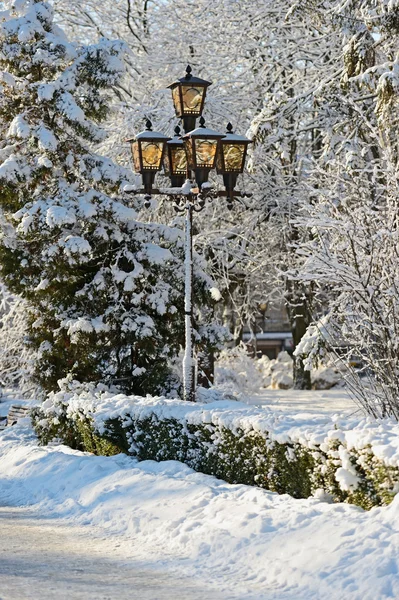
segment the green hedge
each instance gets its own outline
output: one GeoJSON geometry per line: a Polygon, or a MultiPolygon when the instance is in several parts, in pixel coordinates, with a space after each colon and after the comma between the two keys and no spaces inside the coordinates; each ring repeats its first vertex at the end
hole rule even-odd
{"type": "Polygon", "coordinates": [[[337,469],[343,466],[339,450],[343,446],[340,441],[332,439],[327,446],[310,448],[295,442],[279,443],[272,439],[268,432],[237,429],[233,431],[225,427],[209,423],[194,424],[174,418],[159,418],[155,412],[143,418],[127,414],[105,421],[102,434],[96,429],[93,418],[78,411],[67,419],[66,412],[50,420],[38,408],[33,416],[34,426],[42,445],[57,437],[73,448],[107,456],[123,452],[140,460],[179,460],[197,471],[218,477],[230,483],[238,483],[257,486],[282,494],[287,493],[296,498],[306,498],[321,490],[335,501],[342,501],[356,504],[366,509],[389,503],[399,488],[399,468],[384,465],[373,454],[369,446],[360,450],[350,450],[349,459],[358,481],[357,485],[349,489],[342,489],[336,477],[337,469]]]}

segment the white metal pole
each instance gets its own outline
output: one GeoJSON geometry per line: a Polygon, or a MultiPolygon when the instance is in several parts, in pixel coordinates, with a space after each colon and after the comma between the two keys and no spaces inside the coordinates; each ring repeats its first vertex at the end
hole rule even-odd
{"type": "Polygon", "coordinates": [[[192,319],[193,315],[192,300],[192,288],[193,268],[192,251],[193,253],[192,234],[192,222],[193,204],[187,197],[186,206],[185,235],[185,301],[184,305],[185,317],[185,352],[183,362],[183,373],[184,399],[187,401],[195,401],[195,367],[193,357],[193,324],[192,319]]]}

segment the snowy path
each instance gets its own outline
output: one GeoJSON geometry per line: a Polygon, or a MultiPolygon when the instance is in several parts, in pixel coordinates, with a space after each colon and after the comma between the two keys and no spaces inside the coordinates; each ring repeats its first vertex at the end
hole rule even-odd
{"type": "Polygon", "coordinates": [[[121,600],[139,598],[143,600],[202,600],[206,598],[219,599],[216,590],[208,588],[205,584],[197,585],[190,580],[161,572],[155,567],[141,563],[121,555],[114,541],[99,539],[89,536],[84,528],[74,527],[60,520],[42,518],[34,511],[24,508],[0,507],[0,600],[87,600],[121,600]]]}
{"type": "Polygon", "coordinates": [[[314,391],[286,390],[272,390],[266,389],[246,400],[247,404],[258,406],[265,406],[271,409],[291,414],[306,414],[318,416],[323,415],[329,415],[338,413],[348,415],[361,415],[362,412],[360,408],[344,389],[338,389],[314,391]]]}

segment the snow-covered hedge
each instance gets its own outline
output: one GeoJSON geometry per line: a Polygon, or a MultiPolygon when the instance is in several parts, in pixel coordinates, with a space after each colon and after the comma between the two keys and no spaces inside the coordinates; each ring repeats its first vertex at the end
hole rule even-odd
{"type": "Polygon", "coordinates": [[[399,424],[390,421],[354,420],[325,417],[289,416],[266,411],[235,402],[225,401],[204,405],[162,398],[130,396],[112,393],[99,386],[86,385],[85,389],[71,389],[52,394],[33,415],[34,426],[43,445],[57,437],[72,447],[102,455],[111,455],[123,452],[143,460],[178,460],[201,472],[214,475],[231,483],[241,483],[258,486],[280,493],[287,493],[297,498],[323,495],[335,501],[346,501],[366,508],[389,503],[399,488],[399,424]]]}

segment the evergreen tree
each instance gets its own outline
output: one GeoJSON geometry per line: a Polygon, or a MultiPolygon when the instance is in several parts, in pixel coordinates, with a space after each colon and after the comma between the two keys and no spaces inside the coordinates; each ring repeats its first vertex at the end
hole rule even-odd
{"type": "MultiPolygon", "coordinates": [[[[4,3],[3,21],[0,26],[0,66],[1,72],[0,118],[1,124],[0,191],[2,243],[0,249],[1,276],[12,291],[26,298],[30,304],[29,329],[31,343],[40,353],[35,376],[45,389],[55,389],[57,380],[69,374],[82,381],[99,380],[116,384],[126,391],[144,393],[160,391],[168,376],[167,359],[177,353],[183,337],[183,246],[180,230],[155,224],[141,223],[123,190],[127,183],[134,183],[132,173],[90,150],[91,145],[100,141],[104,134],[98,124],[107,114],[107,96],[104,92],[119,81],[123,73],[123,43],[104,40],[89,46],[71,44],[53,22],[53,12],[49,3],[36,0],[18,0],[4,3]]],[[[204,294],[210,282],[199,270],[196,282],[196,294],[204,294]]]]}

